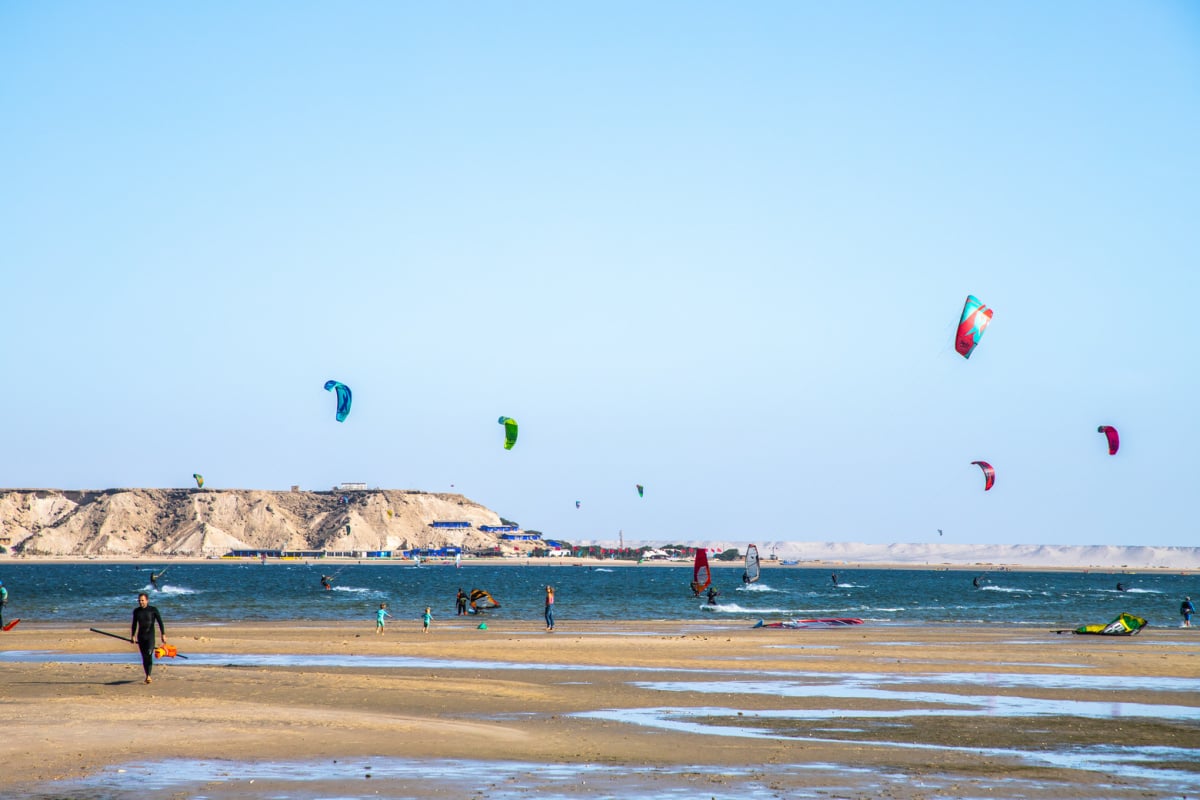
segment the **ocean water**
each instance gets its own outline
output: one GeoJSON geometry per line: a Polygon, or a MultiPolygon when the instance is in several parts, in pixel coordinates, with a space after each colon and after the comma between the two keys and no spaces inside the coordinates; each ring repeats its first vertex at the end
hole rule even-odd
{"type": "Polygon", "coordinates": [[[572,620],[669,620],[737,626],[800,617],[859,617],[872,624],[899,626],[933,625],[1068,627],[1107,621],[1124,611],[1146,618],[1152,626],[1178,627],[1181,598],[1189,594],[1200,603],[1200,576],[1162,573],[990,572],[927,570],[838,570],[836,586],[828,569],[764,567],[760,582],[743,586],[740,567],[713,567],[714,583],[722,592],[715,607],[690,595],[691,568],[658,566],[610,567],[523,565],[412,566],[404,563],[224,562],[170,564],[155,591],[150,585],[150,566],[114,563],[50,564],[0,563],[0,577],[11,594],[3,619],[22,618],[22,624],[53,623],[127,625],[138,592],[146,590],[169,624],[233,623],[244,620],[374,621],[374,610],[385,601],[396,622],[418,618],[427,604],[438,621],[454,620],[457,589],[486,588],[502,606],[486,618],[540,621],[547,583],[556,588],[556,621],[566,629],[572,620]],[[336,574],[331,591],[321,589],[321,574],[336,574]]]}

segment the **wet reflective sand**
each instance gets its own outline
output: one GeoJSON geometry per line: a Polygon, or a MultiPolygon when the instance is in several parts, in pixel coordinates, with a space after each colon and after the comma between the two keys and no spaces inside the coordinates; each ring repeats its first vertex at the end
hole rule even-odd
{"type": "Polygon", "coordinates": [[[6,735],[0,742],[5,796],[94,799],[240,798],[650,797],[983,797],[1178,798],[1200,786],[1200,675],[1193,669],[1200,639],[1189,631],[1153,631],[1119,642],[1057,637],[1033,630],[902,630],[770,632],[740,628],[680,630],[678,624],[591,625],[584,635],[543,634],[532,625],[508,623],[486,633],[470,630],[373,638],[353,629],[327,626],[196,628],[172,639],[189,659],[159,666],[153,686],[142,685],[135,654],[70,630],[36,632],[0,654],[5,680],[6,735]]]}

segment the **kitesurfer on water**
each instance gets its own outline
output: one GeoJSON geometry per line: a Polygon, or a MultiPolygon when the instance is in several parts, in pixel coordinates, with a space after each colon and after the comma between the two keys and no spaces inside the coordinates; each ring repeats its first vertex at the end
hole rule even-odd
{"type": "Polygon", "coordinates": [[[162,618],[157,608],[148,604],[148,594],[143,592],[138,595],[138,608],[133,609],[130,642],[136,644],[141,652],[143,668],[145,673],[145,684],[151,683],[151,673],[153,665],[155,642],[154,625],[157,624],[163,643],[167,642],[162,618]]]}
{"type": "Polygon", "coordinates": [[[716,605],[716,597],[721,593],[714,587],[710,586],[707,593],[707,600],[708,604],[712,605],[716,605]]]}
{"type": "Polygon", "coordinates": [[[160,587],[158,583],[161,573],[156,573],[152,571],[150,578],[150,582],[152,586],[156,591],[160,590],[160,587]]]}
{"type": "Polygon", "coordinates": [[[1127,590],[1125,586],[1122,582],[1118,582],[1116,586],[1117,591],[1125,592],[1127,590]]]}
{"type": "Polygon", "coordinates": [[[456,596],[456,611],[459,616],[467,614],[467,607],[468,597],[461,587],[460,587],[456,596]]]}
{"type": "Polygon", "coordinates": [[[838,585],[838,577],[836,573],[831,574],[831,580],[833,585],[836,586],[838,585]]]}
{"type": "Polygon", "coordinates": [[[331,584],[332,578],[326,575],[321,575],[321,583],[322,587],[326,590],[331,590],[332,586],[331,584]]]}
{"type": "MultiPolygon", "coordinates": [[[[1195,608],[1190,599],[1190,596],[1186,596],[1181,605],[1180,612],[1183,617],[1182,627],[1191,627],[1190,621],[1191,617],[1195,612],[1195,608]]],[[[0,591],[2,591],[2,587],[0,587],[0,591]]]]}

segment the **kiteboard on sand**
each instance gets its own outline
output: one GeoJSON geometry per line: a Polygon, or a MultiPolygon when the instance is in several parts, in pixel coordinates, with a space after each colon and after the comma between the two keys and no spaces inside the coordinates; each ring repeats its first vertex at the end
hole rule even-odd
{"type": "Polygon", "coordinates": [[[3,626],[3,631],[10,631],[20,622],[20,618],[16,618],[3,626]]]}
{"type": "Polygon", "coordinates": [[[760,619],[753,627],[759,628],[798,629],[823,628],[836,628],[863,624],[863,620],[856,618],[815,618],[813,619],[796,619],[779,622],[767,623],[760,619]]]}

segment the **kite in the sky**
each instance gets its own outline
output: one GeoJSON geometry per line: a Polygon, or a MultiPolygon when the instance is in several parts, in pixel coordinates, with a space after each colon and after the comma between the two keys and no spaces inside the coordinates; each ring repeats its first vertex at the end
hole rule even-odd
{"type": "Polygon", "coordinates": [[[337,399],[336,420],[342,423],[347,417],[350,412],[352,396],[350,388],[342,383],[334,380],[329,380],[324,384],[325,391],[331,391],[336,390],[337,399]]]}
{"type": "Polygon", "coordinates": [[[972,464],[980,467],[985,477],[985,491],[989,490],[993,487],[995,480],[995,472],[993,467],[988,462],[980,461],[973,461],[972,464]]]}
{"type": "Polygon", "coordinates": [[[581,501],[577,500],[576,502],[575,500],[575,506],[578,510],[581,506],[581,501]]]}
{"type": "Polygon", "coordinates": [[[644,495],[644,486],[642,485],[636,485],[636,487],[639,497],[643,497],[644,495]]]}
{"type": "Polygon", "coordinates": [[[1113,426],[1103,425],[1098,427],[1097,431],[1106,435],[1109,455],[1114,455],[1118,452],[1119,446],[1119,437],[1117,429],[1113,426]]]}
{"type": "Polygon", "coordinates": [[[497,422],[505,427],[505,440],[504,449],[511,450],[517,441],[518,433],[518,425],[516,421],[509,417],[505,416],[500,416],[497,422]]]}
{"type": "Polygon", "coordinates": [[[193,474],[192,478],[193,477],[197,484],[198,488],[202,488],[204,484],[204,477],[199,474],[193,474]]]}
{"type": "Polygon", "coordinates": [[[979,342],[993,315],[993,311],[984,305],[974,295],[969,295],[965,304],[957,331],[955,350],[965,358],[969,358],[971,354],[979,342]]]}

